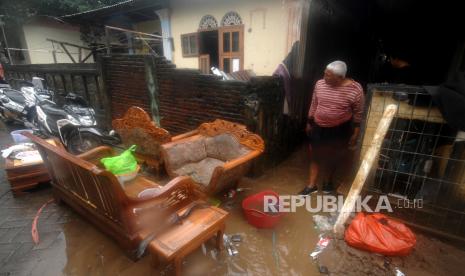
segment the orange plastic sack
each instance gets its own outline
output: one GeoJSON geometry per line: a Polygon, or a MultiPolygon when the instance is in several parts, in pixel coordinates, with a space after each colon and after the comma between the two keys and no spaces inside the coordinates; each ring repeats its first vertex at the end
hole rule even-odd
{"type": "Polygon", "coordinates": [[[392,219],[382,214],[377,213],[371,214],[358,213],[351,223],[345,233],[345,240],[349,245],[359,249],[390,256],[403,256],[408,255],[416,244],[416,237],[409,228],[402,223],[392,219]]]}

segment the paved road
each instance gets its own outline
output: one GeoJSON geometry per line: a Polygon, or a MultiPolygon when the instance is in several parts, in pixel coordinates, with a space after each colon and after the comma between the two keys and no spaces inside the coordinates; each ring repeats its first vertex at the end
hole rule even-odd
{"type": "MultiPolygon", "coordinates": [[[[0,270],[0,275],[31,275],[32,271],[39,266],[44,265],[46,259],[50,258],[50,254],[55,254],[54,245],[64,238],[62,232],[62,228],[64,224],[72,220],[76,219],[74,213],[68,208],[57,206],[55,203],[49,204],[40,217],[38,229],[40,234],[40,241],[39,245],[34,245],[31,235],[31,227],[33,219],[37,211],[45,202],[51,198],[51,191],[50,187],[42,187],[29,194],[16,198],[15,199],[9,190],[10,186],[6,179],[4,167],[4,160],[0,158],[0,270]]],[[[4,148],[13,142],[9,134],[9,129],[0,121],[0,148],[4,148]]]]}

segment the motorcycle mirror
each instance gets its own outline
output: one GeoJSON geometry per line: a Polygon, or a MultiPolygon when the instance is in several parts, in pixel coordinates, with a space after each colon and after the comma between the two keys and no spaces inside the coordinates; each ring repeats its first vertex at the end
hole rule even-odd
{"type": "Polygon", "coordinates": [[[44,88],[44,81],[46,81],[42,78],[37,77],[33,77],[31,82],[34,86],[35,88],[43,90],[44,88]]]}

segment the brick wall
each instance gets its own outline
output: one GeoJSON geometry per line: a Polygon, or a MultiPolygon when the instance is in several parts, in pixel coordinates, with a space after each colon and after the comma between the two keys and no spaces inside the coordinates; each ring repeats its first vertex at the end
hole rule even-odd
{"type": "Polygon", "coordinates": [[[195,70],[178,70],[168,69],[166,70],[157,70],[160,92],[159,96],[160,104],[161,125],[174,133],[181,133],[195,128],[202,123],[210,121],[218,118],[241,123],[245,122],[244,113],[244,97],[247,93],[246,88],[246,83],[234,81],[222,81],[212,75],[203,75],[195,70]]]}
{"type": "Polygon", "coordinates": [[[134,106],[138,106],[148,111],[150,105],[145,78],[145,65],[143,56],[124,56],[114,55],[114,56],[102,58],[102,69],[105,88],[109,97],[111,104],[111,116],[113,119],[122,117],[129,107],[134,106]]]}
{"type": "MultiPolygon", "coordinates": [[[[155,59],[155,76],[158,82],[159,106],[161,125],[173,134],[177,134],[192,130],[197,127],[203,122],[211,121],[217,118],[243,123],[245,122],[244,113],[244,96],[248,94],[247,83],[238,81],[223,81],[213,75],[203,75],[198,70],[184,69],[176,69],[174,65],[161,57],[155,59]]],[[[111,98],[112,118],[120,118],[130,106],[136,105],[150,112],[150,103],[145,74],[145,59],[151,58],[150,56],[130,55],[115,55],[103,58],[104,77],[107,90],[111,98]]]]}
{"type": "MultiPolygon", "coordinates": [[[[296,134],[301,127],[282,116],[283,102],[282,82],[278,79],[273,77],[257,77],[248,82],[236,81],[223,81],[213,75],[203,75],[198,70],[186,69],[178,69],[172,64],[161,57],[156,57],[154,61],[153,73],[158,84],[158,103],[161,126],[166,129],[173,135],[180,134],[197,128],[201,123],[212,121],[218,118],[245,124],[252,131],[258,134],[265,140],[266,148],[266,162],[273,162],[281,160],[298,143],[296,134]]],[[[153,57],[136,55],[114,55],[102,58],[102,71],[106,90],[110,97],[112,118],[120,118],[130,106],[135,105],[143,108],[150,113],[150,100],[146,77],[146,66],[151,66],[153,57]]]]}

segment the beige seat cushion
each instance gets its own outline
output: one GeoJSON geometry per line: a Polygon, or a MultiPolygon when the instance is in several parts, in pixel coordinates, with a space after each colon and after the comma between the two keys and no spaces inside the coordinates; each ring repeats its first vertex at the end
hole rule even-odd
{"type": "Polygon", "coordinates": [[[168,161],[172,168],[175,170],[187,164],[199,162],[207,157],[207,154],[205,148],[205,138],[200,136],[195,139],[176,144],[166,150],[168,161]]]}
{"type": "Polygon", "coordinates": [[[240,144],[236,137],[230,134],[224,133],[226,134],[221,134],[213,137],[209,137],[205,138],[206,153],[209,157],[221,160],[225,162],[235,159],[246,154],[251,150],[241,144],[240,144]]]}
{"type": "Polygon", "coordinates": [[[206,186],[209,184],[214,170],[215,168],[224,164],[226,162],[213,158],[208,157],[198,162],[186,164],[179,168],[175,170],[176,175],[189,176],[196,182],[206,186]]]}

